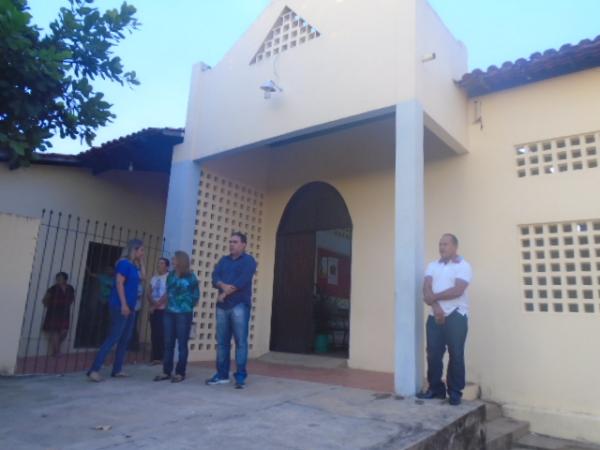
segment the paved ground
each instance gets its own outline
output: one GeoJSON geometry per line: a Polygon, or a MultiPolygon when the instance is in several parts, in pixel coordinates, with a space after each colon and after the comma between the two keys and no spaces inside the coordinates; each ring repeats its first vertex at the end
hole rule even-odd
{"type": "Polygon", "coordinates": [[[186,381],[180,384],[154,383],[150,380],[159,370],[145,366],[129,367],[133,376],[129,379],[112,379],[99,384],[90,383],[81,375],[0,378],[0,447],[8,449],[122,449],[145,448],[174,450],[232,448],[248,450],[289,449],[349,449],[408,448],[414,443],[434,433],[479,407],[480,403],[466,403],[456,409],[438,401],[425,403],[368,390],[259,375],[251,376],[247,389],[239,391],[230,386],[207,387],[202,382],[213,373],[211,369],[200,366],[191,367],[186,381]]]}

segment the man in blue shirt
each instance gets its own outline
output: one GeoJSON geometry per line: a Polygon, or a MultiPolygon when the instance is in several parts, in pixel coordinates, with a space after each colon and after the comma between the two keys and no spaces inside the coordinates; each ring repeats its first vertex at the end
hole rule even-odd
{"type": "Polygon", "coordinates": [[[248,344],[249,322],[251,316],[253,279],[257,265],[255,259],[245,252],[247,244],[247,236],[240,232],[232,233],[229,243],[230,254],[221,258],[214,270],[212,276],[212,284],[219,292],[217,307],[217,359],[216,363],[217,373],[205,383],[209,385],[226,384],[230,382],[229,376],[230,366],[231,338],[235,339],[236,349],[235,354],[237,370],[234,375],[237,389],[243,389],[247,375],[246,369],[248,354],[248,344]]]}

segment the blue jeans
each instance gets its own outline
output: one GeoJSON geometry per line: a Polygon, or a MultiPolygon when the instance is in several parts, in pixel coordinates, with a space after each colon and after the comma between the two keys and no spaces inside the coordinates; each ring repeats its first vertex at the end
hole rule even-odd
{"type": "Polygon", "coordinates": [[[174,363],[174,356],[175,342],[177,339],[178,349],[178,361],[175,370],[176,374],[185,377],[188,357],[188,343],[192,321],[192,313],[176,313],[165,311],[164,316],[164,347],[163,372],[168,375],[172,374],[174,363]]]}
{"type": "Polygon", "coordinates": [[[438,325],[433,316],[429,316],[426,327],[427,333],[427,354],[428,366],[427,375],[430,389],[439,395],[448,392],[451,396],[460,397],[465,386],[465,364],[464,353],[465,343],[468,331],[468,318],[455,311],[447,317],[444,325],[438,325]],[[447,387],[442,380],[443,370],[443,358],[447,347],[449,354],[449,362],[447,372],[447,387]]]}
{"type": "Polygon", "coordinates": [[[246,304],[239,304],[230,309],[217,308],[217,359],[216,364],[218,377],[222,379],[229,379],[231,352],[231,339],[234,338],[236,346],[235,356],[237,372],[233,375],[238,383],[243,384],[247,377],[247,373],[246,368],[248,356],[248,339],[250,312],[250,306],[246,304]]]}
{"type": "Polygon", "coordinates": [[[110,314],[110,329],[107,337],[99,350],[93,363],[88,372],[98,372],[101,368],[114,345],[117,344],[113,366],[112,376],[121,372],[127,349],[132,333],[136,319],[136,314],[133,310],[128,317],[122,315],[120,309],[113,308],[109,308],[110,314]]]}

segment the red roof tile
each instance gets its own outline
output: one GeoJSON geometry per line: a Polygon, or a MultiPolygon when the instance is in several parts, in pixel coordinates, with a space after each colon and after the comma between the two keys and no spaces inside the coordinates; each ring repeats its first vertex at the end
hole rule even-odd
{"type": "Polygon", "coordinates": [[[458,84],[465,89],[470,97],[479,96],[507,89],[596,67],[600,67],[600,35],[592,40],[586,39],[575,45],[567,44],[562,46],[559,50],[549,49],[542,53],[538,52],[531,55],[529,59],[521,58],[514,62],[504,62],[501,67],[491,66],[485,71],[478,69],[464,75],[458,84]]]}

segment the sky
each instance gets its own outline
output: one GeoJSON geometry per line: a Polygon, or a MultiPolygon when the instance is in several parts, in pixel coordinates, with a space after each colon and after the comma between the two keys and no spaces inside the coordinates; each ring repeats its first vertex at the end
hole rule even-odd
{"type": "MultiPolygon", "coordinates": [[[[142,85],[131,88],[114,84],[98,82],[96,86],[113,106],[112,110],[117,116],[114,122],[99,130],[94,146],[149,127],[184,127],[192,65],[202,61],[214,67],[227,51],[242,35],[271,0],[129,0],[138,9],[137,18],[142,24],[139,30],[128,36],[114,52],[123,59],[126,70],[135,70],[142,85]]],[[[469,68],[474,69],[497,65],[565,44],[600,35],[600,0],[428,0],[454,35],[465,44],[469,52],[469,68]]],[[[43,28],[55,18],[59,8],[66,4],[68,0],[29,0],[34,23],[43,28]]],[[[88,149],[77,140],[54,138],[52,152],[65,153],[77,153],[88,149]]],[[[119,6],[123,0],[96,0],[95,4],[102,10],[119,6]]],[[[367,2],[371,0],[343,0],[367,2]]]]}

